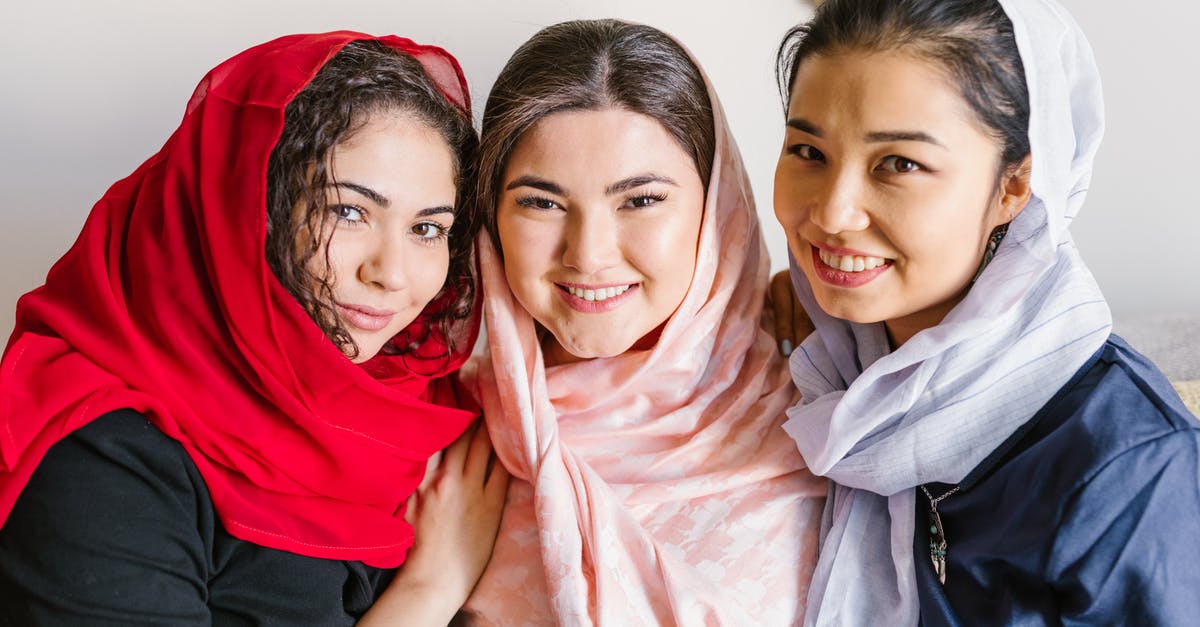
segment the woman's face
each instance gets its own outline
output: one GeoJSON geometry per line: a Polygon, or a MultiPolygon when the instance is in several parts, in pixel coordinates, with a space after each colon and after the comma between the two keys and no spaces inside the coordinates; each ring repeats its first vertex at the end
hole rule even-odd
{"type": "Polygon", "coordinates": [[[374,357],[388,341],[407,326],[440,291],[447,277],[449,260],[448,235],[453,222],[456,193],[453,156],[448,145],[436,131],[411,116],[394,112],[374,114],[363,127],[335,147],[329,158],[329,184],[326,189],[327,214],[325,228],[334,228],[327,247],[332,276],[326,277],[324,247],[310,260],[309,271],[331,282],[336,312],[359,349],[353,361],[360,363],[374,357]]]}
{"type": "Polygon", "coordinates": [[[1000,176],[1000,144],[984,130],[966,103],[938,67],[911,54],[896,52],[813,56],[801,62],[790,98],[785,141],[776,170],[774,205],[777,218],[785,230],[792,255],[807,278],[822,309],[834,317],[864,323],[884,321],[895,347],[919,331],[935,325],[962,299],[980,263],[990,231],[1013,218],[1028,198],[1028,172],[1000,176]]]}
{"type": "Polygon", "coordinates": [[[544,346],[547,364],[622,354],[660,327],[681,303],[693,276],[705,191],[693,161],[656,119],[622,109],[560,111],[545,117],[524,133],[514,148],[502,176],[497,218],[507,280],[519,303],[551,334],[544,346]]]}

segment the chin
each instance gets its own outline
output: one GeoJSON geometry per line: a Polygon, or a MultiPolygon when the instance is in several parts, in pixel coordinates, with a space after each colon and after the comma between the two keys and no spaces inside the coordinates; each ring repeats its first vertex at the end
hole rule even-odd
{"type": "Polygon", "coordinates": [[[830,316],[853,323],[866,324],[881,322],[888,319],[886,315],[872,311],[867,307],[851,302],[828,303],[827,298],[816,292],[816,299],[823,312],[830,316]]]}
{"type": "Polygon", "coordinates": [[[633,342],[615,341],[611,338],[606,338],[595,342],[577,339],[573,341],[569,338],[565,341],[555,336],[561,349],[577,360],[586,360],[619,356],[632,348],[633,342]]]}

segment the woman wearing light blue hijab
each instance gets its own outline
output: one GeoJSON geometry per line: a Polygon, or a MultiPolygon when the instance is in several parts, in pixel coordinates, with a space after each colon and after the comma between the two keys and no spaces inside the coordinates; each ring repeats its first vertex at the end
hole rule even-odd
{"type": "Polygon", "coordinates": [[[1111,332],[1110,311],[1067,230],[1083,203],[1104,124],[1098,73],[1087,41],[1065,9],[1049,0],[830,0],[783,41],[779,68],[788,93],[787,132],[776,176],[775,211],[788,236],[795,288],[817,329],[791,356],[792,375],[804,398],[785,426],[814,472],[834,479],[806,619],[808,625],[1194,624],[1200,613],[1200,427],[1156,368],[1111,332]]]}

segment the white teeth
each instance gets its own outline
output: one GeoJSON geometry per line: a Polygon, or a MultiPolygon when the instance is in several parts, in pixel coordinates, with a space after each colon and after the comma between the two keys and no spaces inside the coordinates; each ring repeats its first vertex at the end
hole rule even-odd
{"type": "Polygon", "coordinates": [[[572,295],[587,301],[591,302],[608,300],[624,293],[630,289],[631,285],[624,285],[624,286],[595,289],[586,289],[567,286],[566,289],[572,295]]]}
{"type": "Polygon", "coordinates": [[[818,250],[819,257],[826,265],[844,272],[860,272],[873,269],[884,265],[888,262],[886,259],[878,257],[862,256],[841,256],[832,254],[822,250],[818,250]]]}

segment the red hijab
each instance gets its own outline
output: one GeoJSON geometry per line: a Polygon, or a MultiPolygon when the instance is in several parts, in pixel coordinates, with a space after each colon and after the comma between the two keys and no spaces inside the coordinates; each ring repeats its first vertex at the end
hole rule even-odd
{"type": "MultiPolygon", "coordinates": [[[[429,339],[420,354],[441,353],[441,359],[379,355],[360,368],[343,355],[274,276],[265,259],[267,162],[283,128],[285,106],[346,43],[373,38],[417,58],[447,97],[469,115],[467,88],[458,64],[446,51],[396,37],[339,32],[284,37],[245,51],[212,70],[198,85],[181,124],[160,151],[96,203],[76,243],[50,271],[43,286],[20,298],[15,329],[0,363],[0,525],[48,449],[66,435],[109,411],[128,407],[141,413],[186,450],[204,478],[222,522],[232,535],[256,544],[320,558],[359,560],[381,568],[399,566],[413,540],[413,530],[403,519],[404,504],[421,479],[428,458],[462,433],[475,414],[458,408],[447,375],[463,363],[478,333],[478,310],[454,332],[456,351],[446,361],[444,341],[429,339]]],[[[415,326],[448,299],[432,302],[415,326]]]]}

